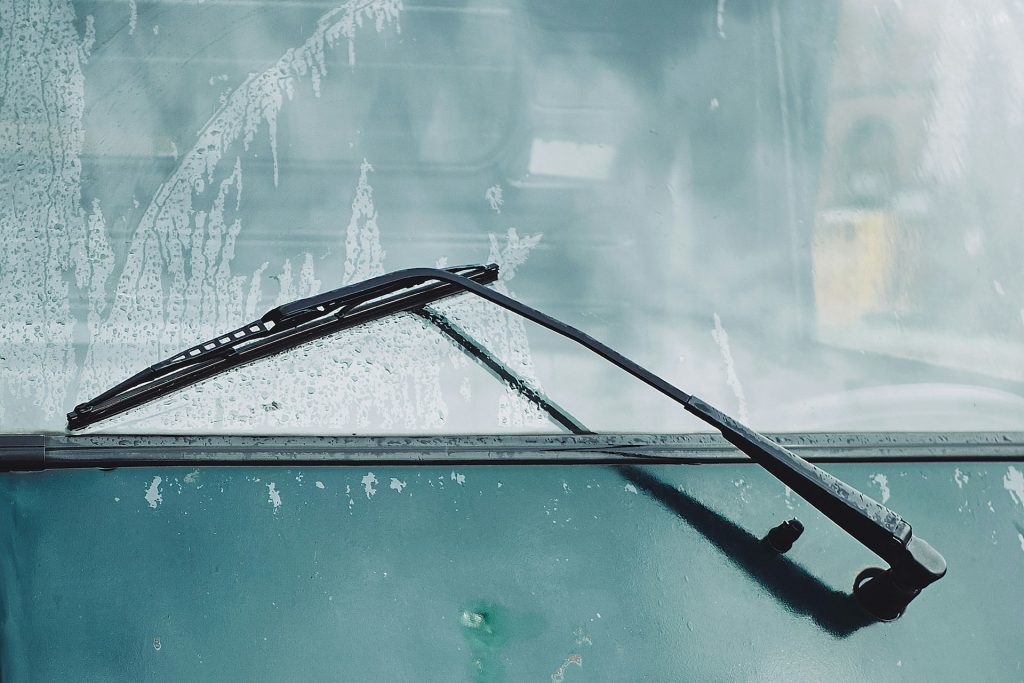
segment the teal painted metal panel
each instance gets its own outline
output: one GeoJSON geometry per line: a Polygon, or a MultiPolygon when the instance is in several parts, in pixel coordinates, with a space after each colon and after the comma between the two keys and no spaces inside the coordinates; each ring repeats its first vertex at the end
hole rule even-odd
{"type": "Polygon", "coordinates": [[[946,556],[950,570],[895,623],[867,623],[848,595],[856,571],[877,561],[869,553],[754,465],[653,466],[633,469],[602,466],[516,466],[137,469],[62,471],[0,475],[0,598],[3,680],[328,680],[478,681],[771,680],[1020,680],[1024,674],[1024,466],[1004,463],[844,464],[828,465],[833,473],[889,502],[946,556]],[[790,554],[780,558],[755,539],[793,515],[808,527],[790,554]]]}

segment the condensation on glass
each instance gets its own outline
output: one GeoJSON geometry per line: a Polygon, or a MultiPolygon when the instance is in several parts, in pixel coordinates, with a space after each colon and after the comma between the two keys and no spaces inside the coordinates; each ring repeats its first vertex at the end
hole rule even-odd
{"type": "MultiPolygon", "coordinates": [[[[1024,148],[1024,10],[1010,1],[648,2],[509,0],[114,1],[22,0],[0,4],[0,298],[0,430],[62,430],[68,408],[160,358],[256,317],[270,306],[399,268],[496,261],[503,268],[499,288],[580,328],[763,430],[1023,429],[1024,420],[1024,200],[1015,171],[1024,148]]],[[[99,427],[143,433],[180,431],[342,433],[554,431],[538,409],[496,381],[416,317],[395,316],[220,376],[99,427]]],[[[485,303],[462,297],[435,305],[595,431],[670,432],[702,428],[674,405],[563,341],[485,303]]]]}

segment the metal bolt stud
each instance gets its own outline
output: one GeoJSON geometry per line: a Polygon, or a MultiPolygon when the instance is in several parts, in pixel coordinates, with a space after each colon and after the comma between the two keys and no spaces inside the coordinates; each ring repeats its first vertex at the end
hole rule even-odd
{"type": "Polygon", "coordinates": [[[795,518],[784,522],[770,530],[765,538],[766,542],[775,550],[780,553],[786,553],[792,548],[794,543],[804,531],[804,527],[800,521],[795,518]]]}

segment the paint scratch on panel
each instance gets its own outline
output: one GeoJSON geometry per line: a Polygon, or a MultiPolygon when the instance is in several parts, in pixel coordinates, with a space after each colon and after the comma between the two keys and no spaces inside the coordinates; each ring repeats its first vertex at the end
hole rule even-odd
{"type": "Polygon", "coordinates": [[[162,479],[160,476],[155,476],[145,492],[145,498],[150,508],[156,509],[159,503],[161,503],[163,499],[159,489],[162,479]]]}
{"type": "Polygon", "coordinates": [[[274,482],[271,482],[266,485],[268,489],[268,502],[272,504],[276,512],[281,506],[282,502],[280,494],[274,482]]]}
{"type": "Polygon", "coordinates": [[[881,494],[881,501],[884,505],[890,498],[890,490],[888,484],[888,480],[886,475],[879,473],[877,473],[870,476],[870,481],[874,484],[878,486],[881,494]]]}
{"type": "Polygon", "coordinates": [[[376,488],[374,488],[374,484],[379,483],[373,472],[369,472],[360,479],[367,499],[370,499],[376,492],[376,488]]]}
{"type": "Polygon", "coordinates": [[[969,475],[963,472],[958,468],[956,468],[954,474],[954,481],[958,487],[958,488],[962,489],[969,480],[969,475]]]}
{"type": "Polygon", "coordinates": [[[557,667],[551,675],[551,681],[554,683],[562,683],[565,678],[565,674],[566,670],[569,666],[574,665],[582,668],[582,656],[574,654],[567,657],[563,663],[557,667]]]}
{"type": "Polygon", "coordinates": [[[1011,465],[1003,479],[1003,485],[1017,505],[1024,505],[1024,474],[1011,465]]]}

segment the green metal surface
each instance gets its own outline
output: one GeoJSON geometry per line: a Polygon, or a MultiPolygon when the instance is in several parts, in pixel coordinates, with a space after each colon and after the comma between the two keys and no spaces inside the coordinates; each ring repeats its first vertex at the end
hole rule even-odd
{"type": "Polygon", "coordinates": [[[0,587],[2,680],[396,680],[400,681],[867,680],[1020,680],[1024,675],[1024,465],[1011,463],[830,463],[828,470],[893,506],[947,557],[950,573],[914,602],[902,620],[871,624],[848,595],[855,573],[877,559],[755,465],[553,466],[161,468],[59,471],[0,475],[0,587]],[[771,527],[795,515],[808,529],[789,554],[779,557],[757,540],[771,527]]]}

